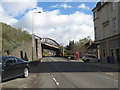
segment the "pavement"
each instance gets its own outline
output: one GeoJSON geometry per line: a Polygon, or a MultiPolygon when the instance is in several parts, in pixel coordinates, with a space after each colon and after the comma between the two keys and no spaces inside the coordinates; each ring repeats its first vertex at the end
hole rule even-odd
{"type": "MultiPolygon", "coordinates": [[[[119,64],[113,64],[100,62],[96,63],[89,62],[88,64],[87,62],[87,64],[99,66],[104,67],[116,69],[119,69],[120,70],[119,64]]],[[[83,62],[85,61],[79,60],[75,60],[65,59],[71,62],[83,62]]]]}
{"type": "Polygon", "coordinates": [[[90,63],[90,64],[98,66],[110,68],[117,69],[119,68],[119,65],[118,64],[114,64],[104,63],[90,63]]]}
{"type": "Polygon", "coordinates": [[[53,57],[45,57],[40,61],[38,61],[30,63],[30,65],[31,69],[30,74],[28,78],[15,78],[2,83],[2,86],[3,90],[4,90],[7,88],[19,88],[17,89],[23,88],[22,90],[25,88],[33,89],[38,88],[42,89],[47,88],[57,88],[57,89],[61,88],[72,89],[74,88],[81,89],[85,88],[90,89],[110,89],[108,90],[112,89],[113,90],[114,88],[117,89],[118,87],[118,74],[117,70],[113,68],[103,67],[99,66],[97,62],[97,64],[80,62],[76,61],[73,60],[69,61],[63,58],[53,57]]]}

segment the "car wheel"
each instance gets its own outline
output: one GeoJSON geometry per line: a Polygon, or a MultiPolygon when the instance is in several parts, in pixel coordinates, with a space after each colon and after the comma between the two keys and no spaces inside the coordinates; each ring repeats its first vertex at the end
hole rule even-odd
{"type": "Polygon", "coordinates": [[[90,62],[89,58],[88,60],[87,58],[86,62],[90,62]]]}
{"type": "Polygon", "coordinates": [[[29,73],[29,72],[28,68],[25,68],[24,71],[23,77],[26,78],[28,77],[29,73]]]}
{"type": "Polygon", "coordinates": [[[96,61],[99,62],[100,62],[100,60],[96,61]]]}

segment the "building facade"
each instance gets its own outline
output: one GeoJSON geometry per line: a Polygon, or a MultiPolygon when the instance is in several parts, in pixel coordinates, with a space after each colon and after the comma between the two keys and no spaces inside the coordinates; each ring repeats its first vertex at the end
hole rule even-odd
{"type": "Polygon", "coordinates": [[[100,57],[101,61],[107,63],[120,63],[120,2],[98,2],[95,8],[92,10],[94,15],[94,26],[95,38],[95,42],[99,44],[100,57]]]}

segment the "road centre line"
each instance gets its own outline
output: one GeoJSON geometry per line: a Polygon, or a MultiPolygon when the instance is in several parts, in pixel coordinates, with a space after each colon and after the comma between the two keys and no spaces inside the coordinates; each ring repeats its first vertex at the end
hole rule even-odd
{"type": "Polygon", "coordinates": [[[59,81],[58,83],[57,81],[54,77],[53,79],[57,85],[59,85],[59,81]]]}
{"type": "Polygon", "coordinates": [[[56,84],[56,85],[60,85],[58,81],[54,78],[52,74],[50,74],[52,78],[56,84]]]}

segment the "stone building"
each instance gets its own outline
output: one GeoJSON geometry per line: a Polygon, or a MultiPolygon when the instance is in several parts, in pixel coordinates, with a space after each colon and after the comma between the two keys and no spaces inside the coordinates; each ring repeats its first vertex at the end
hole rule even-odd
{"type": "Polygon", "coordinates": [[[94,15],[94,25],[95,37],[95,41],[98,45],[99,43],[100,57],[101,61],[107,63],[119,63],[120,61],[120,33],[120,1],[118,2],[106,2],[102,1],[104,2],[98,2],[95,8],[92,10],[94,15]]]}

